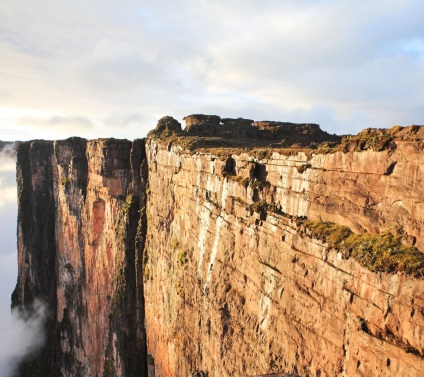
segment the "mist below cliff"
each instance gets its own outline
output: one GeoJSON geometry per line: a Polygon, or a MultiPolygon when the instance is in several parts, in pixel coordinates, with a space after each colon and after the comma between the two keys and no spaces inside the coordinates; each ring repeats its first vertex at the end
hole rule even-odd
{"type": "Polygon", "coordinates": [[[45,336],[42,326],[45,315],[45,308],[43,304],[37,303],[31,312],[30,316],[21,313],[16,309],[11,312],[9,308],[2,308],[0,312],[0,333],[3,335],[0,343],[0,375],[4,377],[13,376],[20,362],[26,357],[43,345],[45,336]]]}

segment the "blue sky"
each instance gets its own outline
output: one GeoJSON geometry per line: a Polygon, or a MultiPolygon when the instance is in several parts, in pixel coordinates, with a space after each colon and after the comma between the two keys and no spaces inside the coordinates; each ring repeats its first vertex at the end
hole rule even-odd
{"type": "Polygon", "coordinates": [[[263,0],[194,1],[190,0],[122,1],[2,0],[0,6],[0,138],[9,140],[39,138],[55,139],[76,135],[92,138],[112,136],[132,139],[145,136],[161,116],[172,115],[181,121],[184,116],[193,113],[216,114],[227,117],[246,117],[257,120],[276,120],[319,123],[324,130],[337,133],[354,133],[366,127],[390,127],[394,125],[423,124],[424,113],[424,30],[422,26],[423,2],[411,0],[338,1],[322,0],[305,1],[263,0]]]}

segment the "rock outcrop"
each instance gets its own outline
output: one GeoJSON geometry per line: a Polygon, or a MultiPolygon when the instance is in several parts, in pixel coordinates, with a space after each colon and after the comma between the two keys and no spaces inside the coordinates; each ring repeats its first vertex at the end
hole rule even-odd
{"type": "MultiPolygon", "coordinates": [[[[285,141],[285,145],[296,143],[305,144],[309,146],[314,143],[331,142],[340,142],[341,138],[335,135],[331,135],[321,130],[317,124],[300,124],[285,122],[264,121],[258,122],[249,119],[239,118],[221,118],[215,115],[194,114],[184,118],[186,125],[184,133],[188,135],[194,135],[202,137],[223,137],[233,139],[248,139],[252,144],[252,139],[265,140],[269,143],[272,141],[285,141]]],[[[159,124],[157,130],[164,129],[159,124]]]]}
{"type": "Polygon", "coordinates": [[[301,376],[421,376],[424,372],[424,260],[420,250],[424,250],[424,167],[424,130],[421,126],[388,130],[368,130],[356,136],[342,139],[323,133],[318,126],[231,119],[199,115],[188,117],[185,131],[172,117],[164,118],[145,141],[95,140],[72,139],[56,142],[24,142],[18,150],[19,224],[19,281],[13,297],[14,305],[28,306],[35,298],[42,298],[50,310],[47,346],[21,367],[21,375],[144,376],[155,367],[155,376],[246,376],[295,374],[301,376]],[[244,140],[229,142],[226,134],[209,136],[211,124],[218,128],[234,127],[234,134],[244,140]],[[273,149],[263,149],[268,133],[277,141],[273,149]],[[376,258],[391,260],[390,264],[374,264],[376,258]]]}

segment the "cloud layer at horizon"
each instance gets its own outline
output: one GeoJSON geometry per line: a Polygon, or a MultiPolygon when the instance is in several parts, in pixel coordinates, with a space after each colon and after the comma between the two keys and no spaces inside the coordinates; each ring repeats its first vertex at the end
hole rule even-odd
{"type": "Polygon", "coordinates": [[[205,1],[182,0],[177,3],[168,0],[150,1],[123,0],[119,3],[111,0],[85,2],[41,0],[31,4],[22,0],[3,0],[0,5],[0,50],[2,57],[0,64],[0,128],[3,139],[58,138],[74,135],[89,137],[143,137],[162,115],[172,115],[181,121],[183,116],[193,113],[218,114],[222,116],[318,123],[327,131],[340,133],[355,132],[367,127],[389,127],[395,124],[422,124],[424,116],[424,30],[421,25],[424,3],[414,0],[339,1],[327,0],[290,2],[273,0],[255,1],[251,0],[205,1]]]}

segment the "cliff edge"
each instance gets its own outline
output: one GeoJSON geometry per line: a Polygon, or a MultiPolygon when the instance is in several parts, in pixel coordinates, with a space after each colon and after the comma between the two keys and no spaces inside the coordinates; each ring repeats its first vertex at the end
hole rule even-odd
{"type": "Polygon", "coordinates": [[[187,116],[185,129],[172,117],[163,117],[145,141],[71,139],[53,142],[35,141],[20,144],[18,151],[19,214],[18,219],[19,277],[13,300],[14,306],[28,306],[36,297],[46,302],[51,314],[46,325],[48,340],[45,348],[21,366],[21,375],[143,376],[155,369],[155,376],[244,376],[291,373],[301,376],[421,376],[424,372],[424,262],[423,253],[424,127],[396,127],[390,130],[367,129],[355,136],[340,137],[322,132],[317,125],[230,119],[204,115],[187,116]]]}

